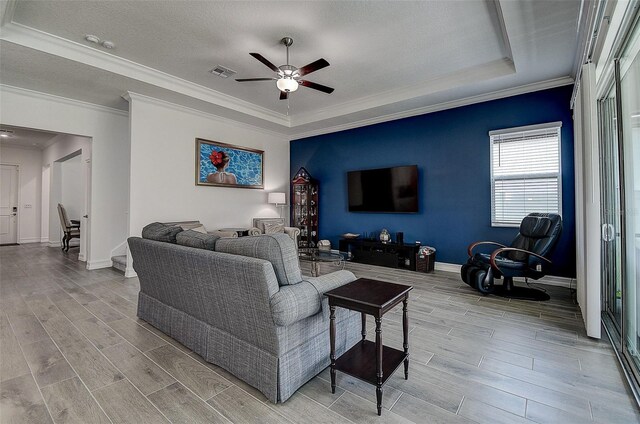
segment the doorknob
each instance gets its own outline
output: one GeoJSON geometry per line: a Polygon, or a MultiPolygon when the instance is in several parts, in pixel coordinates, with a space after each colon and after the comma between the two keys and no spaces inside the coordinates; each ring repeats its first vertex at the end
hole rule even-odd
{"type": "Polygon", "coordinates": [[[602,227],[602,238],[605,242],[609,242],[615,239],[615,230],[613,225],[611,224],[603,224],[602,227]]]}
{"type": "Polygon", "coordinates": [[[88,215],[84,215],[83,218],[88,218],[88,215]]]}

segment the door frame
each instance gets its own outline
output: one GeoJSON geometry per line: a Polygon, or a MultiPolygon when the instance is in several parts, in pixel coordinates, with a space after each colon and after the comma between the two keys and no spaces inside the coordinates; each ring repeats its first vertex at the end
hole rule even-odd
{"type": "Polygon", "coordinates": [[[21,180],[20,165],[16,163],[6,162],[0,162],[0,165],[15,166],[17,174],[17,205],[18,211],[16,221],[16,244],[20,244],[20,225],[21,195],[20,190],[21,184],[21,180]]]}
{"type": "MultiPolygon", "coordinates": [[[[83,197],[82,214],[79,218],[81,222],[81,230],[80,245],[78,255],[78,261],[88,263],[90,251],[90,221],[91,213],[92,171],[91,166],[93,150],[91,147],[86,153],[85,149],[81,148],[70,153],[51,162],[50,166],[49,185],[49,230],[51,235],[51,224],[59,228],[57,204],[62,202],[59,195],[53,195],[54,185],[54,181],[61,185],[61,170],[62,164],[68,160],[79,156],[81,160],[83,184],[83,197]],[[90,217],[85,219],[85,215],[90,217]]],[[[81,136],[87,139],[92,144],[92,138],[83,136],[81,136]]],[[[49,240],[50,245],[51,247],[51,240],[49,240]]]]}

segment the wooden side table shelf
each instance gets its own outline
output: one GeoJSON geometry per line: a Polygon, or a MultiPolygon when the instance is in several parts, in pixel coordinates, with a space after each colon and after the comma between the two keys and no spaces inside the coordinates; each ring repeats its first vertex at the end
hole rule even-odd
{"type": "Polygon", "coordinates": [[[329,300],[330,312],[330,337],[331,383],[332,393],[335,393],[336,383],[336,371],[340,371],[373,385],[376,386],[377,412],[381,416],[382,406],[382,387],[388,379],[403,362],[404,366],[405,379],[408,379],[409,354],[408,349],[408,296],[413,287],[370,279],[360,278],[350,283],[325,293],[329,300]],[[335,338],[336,334],[335,317],[336,307],[341,307],[351,310],[360,312],[362,317],[362,340],[338,358],[335,357],[335,338]],[[381,322],[383,315],[401,302],[403,303],[403,351],[383,345],[381,322]],[[376,324],[376,343],[366,340],[366,314],[374,316],[376,324]]]}

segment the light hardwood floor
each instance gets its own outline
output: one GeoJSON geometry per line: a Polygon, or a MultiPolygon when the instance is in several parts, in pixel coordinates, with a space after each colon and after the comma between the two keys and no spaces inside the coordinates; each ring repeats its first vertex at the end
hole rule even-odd
{"type": "MultiPolygon", "coordinates": [[[[207,364],[197,355],[136,317],[138,279],[128,279],[111,269],[88,271],[77,260],[77,253],[63,254],[59,249],[35,245],[0,247],[0,422],[5,423],[158,423],[162,422],[253,423],[391,423],[640,423],[640,416],[622,378],[609,343],[587,338],[579,311],[566,288],[546,287],[553,299],[542,304],[482,296],[463,284],[456,274],[440,272],[425,274],[352,264],[346,266],[357,275],[414,285],[410,300],[410,376],[406,382],[399,371],[385,385],[382,417],[376,415],[374,387],[338,373],[337,394],[331,395],[328,369],[309,382],[284,404],[270,404],[262,394],[215,365],[207,364]]],[[[384,317],[383,340],[392,346],[401,347],[401,313],[396,309],[384,317]]],[[[322,264],[322,272],[329,272],[333,265],[322,264]]]]}

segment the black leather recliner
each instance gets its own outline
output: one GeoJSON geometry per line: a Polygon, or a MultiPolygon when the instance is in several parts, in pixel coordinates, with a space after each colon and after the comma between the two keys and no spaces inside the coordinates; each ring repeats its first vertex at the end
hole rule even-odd
{"type": "Polygon", "coordinates": [[[544,292],[533,288],[514,286],[512,277],[522,277],[536,280],[546,275],[551,261],[547,258],[553,253],[562,232],[562,218],[557,214],[531,213],[524,218],[520,225],[519,233],[509,247],[490,241],[481,241],[473,243],[468,247],[469,258],[466,264],[462,266],[461,275],[464,282],[484,294],[493,294],[504,297],[527,300],[547,300],[551,298],[544,292]],[[491,253],[473,253],[474,248],[481,245],[492,245],[500,247],[491,253]],[[499,286],[494,285],[494,278],[503,278],[503,284],[499,286]]]}

